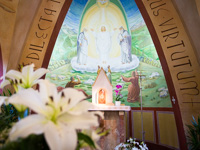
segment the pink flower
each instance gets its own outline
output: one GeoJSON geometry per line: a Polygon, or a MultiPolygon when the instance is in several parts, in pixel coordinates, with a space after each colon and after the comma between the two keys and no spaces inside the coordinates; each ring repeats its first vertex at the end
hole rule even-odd
{"type": "Polygon", "coordinates": [[[122,86],[120,85],[116,85],[117,90],[118,89],[122,88],[122,86]]]}
{"type": "Polygon", "coordinates": [[[115,90],[116,95],[120,94],[119,93],[119,90],[115,90]]]}

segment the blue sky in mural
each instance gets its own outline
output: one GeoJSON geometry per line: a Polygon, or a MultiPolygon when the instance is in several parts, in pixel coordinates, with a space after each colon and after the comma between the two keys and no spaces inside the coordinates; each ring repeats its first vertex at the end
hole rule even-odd
{"type": "MultiPolygon", "coordinates": [[[[79,28],[79,24],[82,12],[88,0],[73,0],[73,1],[68,12],[64,21],[64,24],[73,29],[77,32],[78,28],[79,28]]],[[[128,19],[129,24],[129,28],[134,28],[141,25],[142,24],[144,24],[144,22],[143,18],[142,18],[139,10],[134,0],[122,0],[120,1],[124,8],[128,19]]]]}

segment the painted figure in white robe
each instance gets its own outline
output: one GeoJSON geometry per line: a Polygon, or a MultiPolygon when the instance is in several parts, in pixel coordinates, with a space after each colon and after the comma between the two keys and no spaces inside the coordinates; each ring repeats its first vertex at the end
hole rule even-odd
{"type": "Polygon", "coordinates": [[[118,36],[119,43],[121,47],[121,60],[122,64],[129,63],[132,61],[131,50],[131,37],[127,30],[126,30],[122,27],[119,28],[120,32],[118,36]]]}
{"type": "Polygon", "coordinates": [[[87,29],[85,28],[84,27],[83,32],[80,33],[78,37],[77,44],[77,63],[80,65],[86,65],[88,54],[88,40],[86,36],[87,29]]]}
{"type": "Polygon", "coordinates": [[[93,29],[91,29],[91,30],[96,40],[96,49],[98,56],[99,54],[100,60],[103,64],[106,64],[109,58],[109,55],[111,50],[112,40],[111,40],[113,33],[114,35],[114,30],[117,30],[115,29],[111,32],[106,31],[106,27],[104,26],[101,27],[101,32],[97,33],[96,31],[95,33],[93,29]]]}

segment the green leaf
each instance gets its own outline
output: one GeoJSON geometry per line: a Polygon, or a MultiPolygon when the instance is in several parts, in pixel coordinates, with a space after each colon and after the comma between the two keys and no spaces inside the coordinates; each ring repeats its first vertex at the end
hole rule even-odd
{"type": "Polygon", "coordinates": [[[3,147],[0,147],[1,150],[49,150],[49,148],[47,144],[43,135],[44,134],[40,135],[32,135],[34,134],[31,135],[26,138],[21,138],[15,141],[7,143],[6,145],[3,145],[3,147]]]}
{"type": "Polygon", "coordinates": [[[100,133],[99,132],[99,136],[105,136],[109,134],[110,130],[105,130],[104,132],[100,133]]]}
{"type": "Polygon", "coordinates": [[[90,145],[90,148],[93,148],[91,149],[96,148],[94,143],[92,139],[90,139],[92,138],[87,135],[80,132],[78,132],[78,137],[79,145],[77,146],[77,150],[81,148],[82,145],[86,143],[89,147],[90,145]]]}

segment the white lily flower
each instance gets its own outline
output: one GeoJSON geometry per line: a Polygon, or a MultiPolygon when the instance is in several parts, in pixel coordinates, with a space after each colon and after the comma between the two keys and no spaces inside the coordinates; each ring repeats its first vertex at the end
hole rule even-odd
{"type": "Polygon", "coordinates": [[[147,150],[148,150],[148,149],[147,145],[143,143],[144,144],[142,144],[144,149],[147,150]]]}
{"type": "Polygon", "coordinates": [[[123,148],[123,143],[120,143],[120,144],[116,146],[114,150],[119,150],[122,146],[123,148]]]}
{"type": "Polygon", "coordinates": [[[132,150],[140,150],[138,148],[134,147],[133,146],[132,150]]]}
{"type": "Polygon", "coordinates": [[[139,145],[139,146],[141,150],[145,150],[145,148],[143,146],[139,145]]]}
{"type": "Polygon", "coordinates": [[[44,80],[39,83],[39,92],[32,89],[31,88],[22,90],[20,91],[9,99],[9,102],[15,104],[21,104],[27,106],[38,114],[29,115],[27,118],[22,119],[14,125],[9,135],[11,141],[15,140],[20,137],[26,137],[31,134],[41,134],[43,133],[47,143],[52,150],[72,150],[76,148],[77,142],[77,136],[76,129],[88,129],[92,126],[98,126],[98,121],[97,117],[94,112],[88,112],[88,109],[91,108],[91,103],[87,101],[82,101],[85,97],[83,93],[75,89],[69,88],[65,89],[60,93],[58,93],[55,85],[46,80],[44,80]]]}
{"type": "MultiPolygon", "coordinates": [[[[38,79],[48,72],[48,70],[43,68],[40,68],[35,71],[34,70],[34,64],[30,64],[32,65],[28,65],[22,68],[22,72],[17,71],[15,70],[11,70],[6,73],[5,77],[6,77],[12,80],[12,84],[17,84],[26,89],[27,88],[29,88],[38,83],[38,79]]],[[[10,84],[11,83],[7,81],[9,80],[5,80],[2,85],[3,86],[10,84]]]]}

